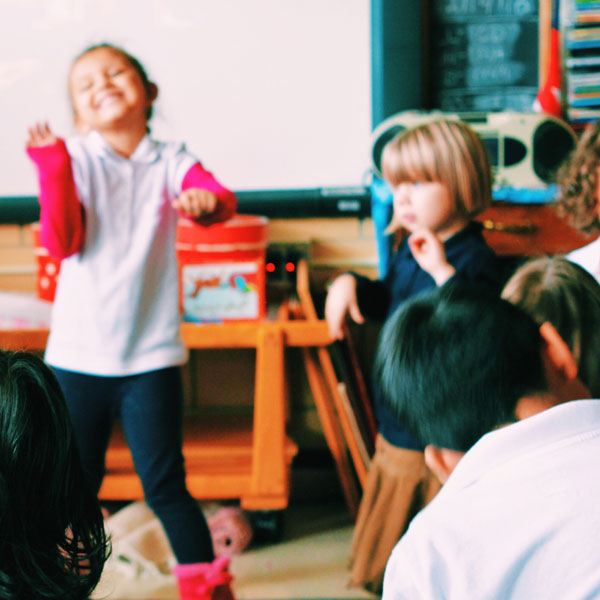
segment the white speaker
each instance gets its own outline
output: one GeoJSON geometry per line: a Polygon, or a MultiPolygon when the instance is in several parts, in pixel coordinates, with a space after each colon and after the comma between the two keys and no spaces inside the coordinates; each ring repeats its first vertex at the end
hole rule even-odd
{"type": "Polygon", "coordinates": [[[439,111],[404,111],[391,116],[378,125],[372,135],[372,161],[375,172],[381,177],[381,155],[385,146],[399,131],[444,118],[465,121],[480,135],[488,151],[494,174],[494,189],[499,189],[504,187],[537,189],[546,187],[552,180],[554,174],[576,144],[576,136],[567,123],[553,116],[540,113],[505,112],[481,113],[476,112],[462,113],[446,113],[439,111]]]}

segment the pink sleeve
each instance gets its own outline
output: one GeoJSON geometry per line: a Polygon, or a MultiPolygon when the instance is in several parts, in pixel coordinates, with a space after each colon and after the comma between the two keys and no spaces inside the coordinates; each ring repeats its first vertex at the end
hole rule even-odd
{"type": "Polygon", "coordinates": [[[82,248],[85,237],[85,231],[84,210],[78,196],[74,181],[70,158],[64,141],[59,139],[54,145],[27,148],[27,153],[37,168],[40,191],[39,199],[40,203],[41,241],[44,246],[52,256],[61,259],[76,253],[82,248]]]}
{"type": "MultiPolygon", "coordinates": [[[[199,162],[190,167],[183,179],[182,186],[182,191],[187,189],[194,188],[203,189],[213,192],[217,197],[218,201],[217,208],[214,213],[193,220],[200,225],[209,225],[225,221],[232,217],[235,213],[237,206],[237,199],[234,193],[223,186],[215,179],[211,173],[205,170],[199,162]]],[[[190,218],[185,215],[181,213],[183,217],[190,218]]]]}

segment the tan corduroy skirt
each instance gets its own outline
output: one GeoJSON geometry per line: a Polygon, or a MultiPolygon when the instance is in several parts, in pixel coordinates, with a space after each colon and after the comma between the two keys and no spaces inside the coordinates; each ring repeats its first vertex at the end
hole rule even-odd
{"type": "Polygon", "coordinates": [[[395,545],[406,530],[411,520],[436,494],[442,485],[425,464],[423,452],[395,447],[387,442],[382,436],[378,435],[374,454],[367,479],[353,535],[350,565],[351,573],[350,586],[362,587],[377,594],[381,593],[386,563],[395,545]]]}

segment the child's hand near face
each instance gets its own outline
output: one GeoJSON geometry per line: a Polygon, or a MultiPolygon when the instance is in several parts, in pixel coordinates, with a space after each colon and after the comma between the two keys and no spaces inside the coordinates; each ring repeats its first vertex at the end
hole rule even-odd
{"type": "Polygon", "coordinates": [[[28,128],[28,135],[26,141],[26,146],[27,148],[48,146],[57,143],[58,139],[52,132],[47,122],[39,122],[28,128]]]}
{"type": "Polygon", "coordinates": [[[172,203],[173,207],[191,217],[195,218],[212,214],[217,209],[218,201],[216,194],[208,190],[195,188],[190,188],[183,191],[179,197],[172,203]]]}
{"type": "Polygon", "coordinates": [[[455,274],[455,268],[447,261],[443,243],[430,229],[420,229],[413,232],[408,239],[408,244],[415,259],[423,270],[429,273],[435,281],[438,286],[442,285],[455,274]]]}
{"type": "Polygon", "coordinates": [[[346,314],[350,314],[351,317],[355,322],[360,324],[364,323],[364,318],[359,310],[356,292],[356,280],[351,274],[344,274],[335,279],[328,292],[325,305],[325,316],[331,337],[339,340],[343,339],[343,325],[346,314]]]}

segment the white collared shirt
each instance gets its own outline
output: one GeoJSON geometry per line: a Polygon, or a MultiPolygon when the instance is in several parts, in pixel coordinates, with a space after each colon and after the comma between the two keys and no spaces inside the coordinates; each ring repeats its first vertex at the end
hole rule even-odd
{"type": "Polygon", "coordinates": [[[76,186],[86,214],[86,233],[84,245],[80,252],[62,261],[45,359],[49,364],[64,369],[98,375],[127,375],[185,363],[187,356],[179,334],[178,281],[175,241],[178,213],[170,204],[179,195],[184,176],[197,159],[188,153],[182,144],[156,142],[145,136],[129,159],[117,155],[97,132],[68,140],[67,146],[71,159],[76,186]]]}
{"type": "Polygon", "coordinates": [[[572,251],[565,257],[569,260],[579,265],[585,269],[595,277],[600,283],[600,236],[599,238],[587,245],[572,251]]]}
{"type": "Polygon", "coordinates": [[[485,435],[465,454],[436,498],[413,520],[408,531],[396,546],[386,568],[383,600],[513,600],[578,600],[600,598],[600,480],[598,473],[600,458],[600,400],[580,400],[563,404],[485,435]]]}

